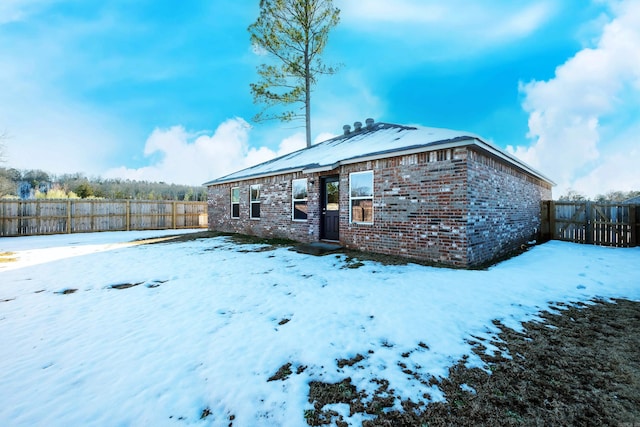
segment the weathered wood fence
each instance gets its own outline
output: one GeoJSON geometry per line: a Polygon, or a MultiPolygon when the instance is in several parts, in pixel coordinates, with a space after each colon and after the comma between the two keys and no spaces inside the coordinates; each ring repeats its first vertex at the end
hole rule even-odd
{"type": "Polygon", "coordinates": [[[580,202],[545,201],[542,204],[542,219],[541,234],[543,240],[561,240],[589,244],[620,247],[634,247],[640,245],[640,205],[635,204],[613,203],[580,202]]]}
{"type": "Polygon", "coordinates": [[[105,231],[121,231],[159,229],[207,228],[207,202],[124,200],[96,200],[78,199],[56,200],[40,199],[42,200],[14,200],[0,201],[0,237],[105,231]]]}

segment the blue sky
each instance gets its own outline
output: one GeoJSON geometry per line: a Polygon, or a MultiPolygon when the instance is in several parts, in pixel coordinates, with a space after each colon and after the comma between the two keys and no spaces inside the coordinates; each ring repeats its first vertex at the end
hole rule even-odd
{"type": "MultiPolygon", "coordinates": [[[[371,117],[379,121],[449,128],[474,132],[523,159],[559,184],[553,191],[556,197],[572,188],[592,196],[612,190],[640,190],[640,69],[640,2],[633,0],[446,1],[412,0],[333,0],[342,11],[340,24],[331,35],[324,60],[342,66],[339,74],[322,78],[315,89],[312,108],[312,137],[317,141],[340,133],[343,125],[371,117]]],[[[116,177],[190,184],[197,184],[304,146],[303,129],[291,124],[251,122],[261,106],[253,104],[248,85],[257,80],[256,66],[267,60],[251,51],[247,29],[258,15],[258,1],[218,0],[137,0],[1,0],[0,11],[0,130],[7,131],[5,166],[26,169],[40,168],[53,173],[83,172],[89,176],[116,177]]]]}

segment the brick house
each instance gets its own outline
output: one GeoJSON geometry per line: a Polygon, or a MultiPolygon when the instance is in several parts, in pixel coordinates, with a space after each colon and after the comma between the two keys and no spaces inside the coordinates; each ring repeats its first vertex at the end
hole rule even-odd
{"type": "Polygon", "coordinates": [[[365,126],[356,121],[353,131],[348,125],[344,127],[344,134],[304,149],[208,182],[208,216],[210,230],[260,236],[289,238],[300,242],[335,241],[348,248],[429,261],[460,267],[471,267],[488,263],[535,237],[540,227],[540,201],[551,199],[552,181],[511,155],[469,133],[433,128],[380,123],[367,119],[365,126]]]}

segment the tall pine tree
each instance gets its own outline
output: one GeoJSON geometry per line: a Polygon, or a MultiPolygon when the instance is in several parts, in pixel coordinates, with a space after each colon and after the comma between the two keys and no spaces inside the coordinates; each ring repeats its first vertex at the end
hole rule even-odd
{"type": "Polygon", "coordinates": [[[255,103],[265,104],[265,108],[253,118],[257,121],[275,119],[286,121],[305,119],[307,148],[311,145],[311,99],[312,87],[316,84],[318,76],[322,74],[334,74],[337,70],[323,63],[321,56],[327,43],[329,32],[338,24],[340,11],[333,6],[332,0],[260,0],[260,14],[256,21],[248,28],[254,48],[259,52],[265,52],[275,59],[274,63],[260,65],[257,70],[261,81],[251,84],[251,90],[255,103]],[[285,110],[277,113],[267,113],[268,109],[275,106],[286,106],[285,110]],[[294,109],[292,104],[302,104],[301,109],[294,109]]]}

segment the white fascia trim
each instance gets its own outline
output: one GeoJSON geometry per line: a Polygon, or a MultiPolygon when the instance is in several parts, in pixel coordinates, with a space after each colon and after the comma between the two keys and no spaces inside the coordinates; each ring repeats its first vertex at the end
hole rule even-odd
{"type": "Polygon", "coordinates": [[[221,184],[225,184],[235,182],[239,182],[246,181],[254,179],[259,179],[274,176],[282,175],[290,173],[300,172],[307,173],[301,168],[294,168],[285,170],[270,172],[266,172],[259,174],[253,175],[234,178],[230,178],[222,180],[217,180],[211,181],[205,184],[206,187],[221,184]]]}
{"type": "Polygon", "coordinates": [[[542,180],[547,182],[553,186],[557,185],[556,183],[535,169],[529,166],[516,157],[497,148],[491,144],[485,142],[479,139],[476,139],[474,145],[478,146],[482,148],[492,154],[512,164],[525,171],[542,180]]]}
{"type": "Polygon", "coordinates": [[[341,163],[342,162],[338,162],[336,163],[331,165],[315,167],[316,168],[309,168],[302,170],[302,173],[307,174],[321,173],[333,170],[339,167],[341,163]]]}

